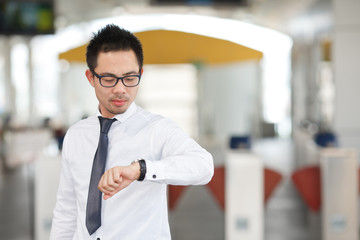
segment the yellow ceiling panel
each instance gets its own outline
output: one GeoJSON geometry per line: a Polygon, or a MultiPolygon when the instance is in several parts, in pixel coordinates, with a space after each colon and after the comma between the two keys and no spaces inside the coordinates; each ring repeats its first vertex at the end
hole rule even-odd
{"type": "Polygon", "coordinates": [[[148,64],[184,63],[199,62],[210,64],[235,62],[253,59],[262,59],[262,53],[235,43],[228,41],[195,34],[176,31],[158,30],[154,30],[152,31],[141,32],[134,34],[142,41],[144,52],[144,62],[148,64]]]}
{"type": "MultiPolygon", "coordinates": [[[[144,52],[144,64],[168,64],[191,63],[217,64],[252,60],[260,60],[263,56],[262,52],[225,40],[189,33],[177,31],[161,30],[153,30],[149,31],[135,33],[142,43],[144,52]]],[[[85,62],[86,45],[83,45],[70,50],[59,55],[59,58],[67,60],[71,62],[85,62]]]]}

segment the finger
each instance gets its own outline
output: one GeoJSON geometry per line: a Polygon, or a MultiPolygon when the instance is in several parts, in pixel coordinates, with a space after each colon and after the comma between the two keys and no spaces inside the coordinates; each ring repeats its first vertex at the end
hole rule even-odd
{"type": "Polygon", "coordinates": [[[117,183],[117,188],[122,181],[121,172],[120,174],[120,169],[118,168],[114,168],[113,177],[114,182],[117,183]]]}
{"type": "Polygon", "coordinates": [[[103,199],[105,200],[111,197],[120,191],[128,186],[133,180],[131,181],[130,182],[128,178],[127,180],[127,175],[122,176],[122,168],[120,167],[115,167],[105,172],[102,178],[101,184],[99,184],[99,190],[103,192],[104,194],[103,199]]]}
{"type": "Polygon", "coordinates": [[[98,189],[103,192],[104,190],[102,186],[103,186],[104,182],[104,175],[102,175],[98,184],[98,189]]]}
{"type": "Polygon", "coordinates": [[[103,197],[104,200],[106,200],[112,197],[114,195],[110,194],[104,194],[103,197]]]}
{"type": "Polygon", "coordinates": [[[109,170],[109,172],[107,176],[107,184],[106,189],[109,191],[114,191],[118,186],[118,185],[114,180],[114,172],[113,170],[109,170]]]}
{"type": "Polygon", "coordinates": [[[110,191],[108,189],[108,182],[107,184],[108,178],[108,174],[109,174],[107,170],[102,176],[100,180],[98,185],[98,189],[105,194],[107,194],[112,191],[110,191]]]}

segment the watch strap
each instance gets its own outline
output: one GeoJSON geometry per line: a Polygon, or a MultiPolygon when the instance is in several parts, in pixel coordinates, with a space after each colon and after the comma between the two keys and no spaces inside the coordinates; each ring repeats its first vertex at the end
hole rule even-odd
{"type": "Polygon", "coordinates": [[[147,170],[146,167],[146,163],[144,159],[140,159],[136,161],[139,162],[140,168],[140,175],[138,181],[143,181],[145,178],[147,170]]]}

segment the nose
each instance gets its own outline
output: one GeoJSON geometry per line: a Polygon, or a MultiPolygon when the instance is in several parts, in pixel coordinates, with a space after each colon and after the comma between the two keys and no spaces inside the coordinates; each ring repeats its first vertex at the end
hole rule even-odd
{"type": "Polygon", "coordinates": [[[120,79],[117,84],[113,87],[113,92],[116,93],[124,93],[126,92],[126,88],[120,79]]]}

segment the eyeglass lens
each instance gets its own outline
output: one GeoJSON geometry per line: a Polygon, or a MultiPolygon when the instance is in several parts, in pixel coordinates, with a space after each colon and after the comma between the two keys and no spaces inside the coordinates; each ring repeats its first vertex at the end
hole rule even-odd
{"type": "MultiPolygon", "coordinates": [[[[139,83],[139,79],[141,79],[137,76],[128,76],[130,77],[125,77],[122,79],[122,83],[126,86],[131,87],[131,86],[135,86],[139,83]]],[[[113,77],[109,77],[108,76],[104,77],[101,77],[100,82],[101,80],[101,84],[106,87],[111,87],[115,86],[117,82],[117,78],[113,77]]]]}

